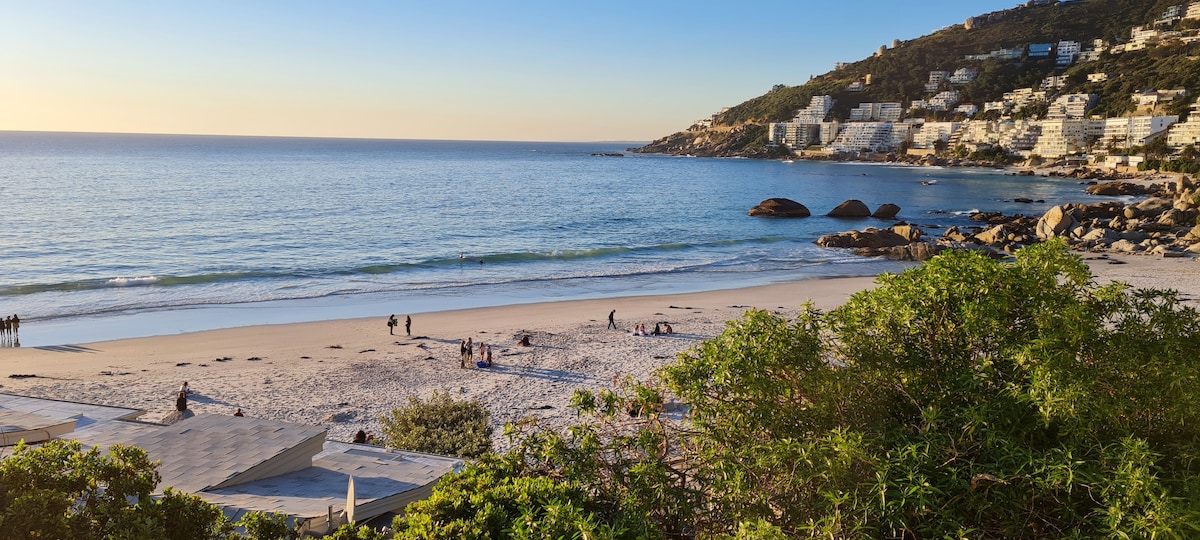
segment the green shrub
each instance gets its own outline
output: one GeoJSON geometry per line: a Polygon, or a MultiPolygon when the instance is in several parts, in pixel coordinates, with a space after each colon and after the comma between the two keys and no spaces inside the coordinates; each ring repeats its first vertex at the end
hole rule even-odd
{"type": "Polygon", "coordinates": [[[490,415],[478,401],[457,401],[452,399],[448,391],[439,392],[435,391],[427,402],[410,395],[408,407],[393,410],[389,415],[382,415],[383,431],[388,446],[406,450],[468,458],[476,458],[492,450],[492,429],[489,424],[490,415]]]}

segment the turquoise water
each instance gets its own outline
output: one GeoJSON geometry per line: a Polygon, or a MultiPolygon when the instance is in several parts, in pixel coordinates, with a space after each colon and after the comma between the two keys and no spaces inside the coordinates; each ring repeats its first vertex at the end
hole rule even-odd
{"type": "Polygon", "coordinates": [[[845,199],[858,198],[873,208],[888,201],[902,206],[900,218],[923,226],[967,225],[969,210],[1040,213],[1055,203],[1090,200],[1076,181],[1006,176],[993,171],[634,155],[598,158],[591,153],[618,152],[637,143],[553,143],[406,141],[0,132],[0,312],[21,314],[23,346],[172,333],[239,325],[377,315],[548,300],[709,290],[816,277],[866,275],[903,268],[899,263],[865,259],[812,244],[819,235],[891,222],[841,220],[820,216],[845,199]],[[746,210],[768,197],[788,197],[807,205],[818,216],[800,220],[748,218],[746,210]],[[1007,202],[1017,196],[1046,201],[1031,205],[1007,202]]]}

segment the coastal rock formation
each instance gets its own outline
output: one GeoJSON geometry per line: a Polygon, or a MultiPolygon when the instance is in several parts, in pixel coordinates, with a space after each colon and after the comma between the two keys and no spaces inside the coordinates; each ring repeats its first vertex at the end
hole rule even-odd
{"type": "Polygon", "coordinates": [[[891,203],[884,203],[870,216],[878,219],[889,220],[895,219],[901,209],[899,206],[891,203]]]}
{"type": "Polygon", "coordinates": [[[883,230],[868,227],[865,231],[852,231],[822,236],[816,242],[819,246],[835,248],[878,248],[903,246],[912,242],[910,238],[915,230],[918,238],[921,232],[914,228],[902,230],[906,235],[899,234],[891,228],[883,230]]]}
{"type": "Polygon", "coordinates": [[[830,217],[849,218],[863,218],[871,216],[869,208],[860,200],[853,199],[843,202],[826,215],[830,217]]]}
{"type": "Polygon", "coordinates": [[[1046,240],[1065,235],[1067,232],[1072,230],[1079,226],[1079,222],[1073,212],[1064,206],[1056,206],[1047,211],[1037,223],[1035,231],[1037,238],[1046,240]]]}
{"type": "Polygon", "coordinates": [[[883,257],[890,260],[909,261],[926,261],[948,248],[933,242],[923,241],[899,246],[876,248],[859,248],[854,251],[855,255],[874,257],[883,257]]]}
{"type": "Polygon", "coordinates": [[[789,218],[810,217],[811,213],[808,208],[797,202],[784,198],[772,198],[763,201],[749,210],[748,215],[759,217],[776,217],[789,218]]]}
{"type": "Polygon", "coordinates": [[[1112,181],[1090,186],[1086,189],[1087,193],[1094,195],[1109,196],[1136,195],[1145,195],[1150,191],[1143,185],[1128,182],[1112,181]]]}

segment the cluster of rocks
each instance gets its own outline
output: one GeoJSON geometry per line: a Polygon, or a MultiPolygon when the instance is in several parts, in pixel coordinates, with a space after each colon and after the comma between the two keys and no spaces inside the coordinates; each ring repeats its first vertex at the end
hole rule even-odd
{"type": "MultiPolygon", "coordinates": [[[[807,217],[811,216],[811,211],[801,203],[785,198],[772,198],[763,201],[748,211],[748,216],[791,218],[807,217]]],[[[830,217],[849,218],[857,218],[874,217],[878,219],[890,220],[895,219],[901,208],[895,204],[884,203],[874,213],[861,200],[851,199],[840,204],[826,215],[830,217]]]]}
{"type": "Polygon", "coordinates": [[[947,249],[965,249],[980,250],[996,257],[1002,257],[1018,248],[1049,239],[1062,238],[1074,249],[1084,251],[1128,253],[1147,253],[1165,257],[1181,257],[1200,253],[1200,188],[1185,176],[1172,184],[1146,186],[1116,182],[1091,186],[1088,191],[1095,194],[1131,195],[1152,195],[1133,204],[1111,201],[1089,204],[1067,204],[1053,207],[1039,218],[995,213],[978,213],[971,216],[972,221],[980,223],[978,227],[950,227],[938,238],[926,236],[920,229],[904,222],[885,229],[872,228],[823,236],[815,242],[823,247],[854,248],[857,255],[881,256],[897,260],[925,260],[947,249]]]}

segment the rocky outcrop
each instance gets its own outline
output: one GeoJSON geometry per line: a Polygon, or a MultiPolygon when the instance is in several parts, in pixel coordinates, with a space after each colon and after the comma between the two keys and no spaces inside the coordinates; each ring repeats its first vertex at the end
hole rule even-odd
{"type": "Polygon", "coordinates": [[[816,242],[819,246],[834,248],[875,248],[892,247],[906,245],[911,242],[911,231],[904,231],[907,236],[899,234],[892,229],[881,230],[873,228],[869,228],[863,231],[852,231],[822,236],[816,242]]]}
{"type": "Polygon", "coordinates": [[[863,218],[871,216],[871,212],[867,206],[861,201],[856,199],[852,199],[844,202],[839,205],[826,215],[830,217],[847,218],[863,218]]]}
{"type": "Polygon", "coordinates": [[[785,198],[772,198],[763,201],[756,206],[750,209],[748,213],[749,216],[764,217],[797,218],[812,216],[810,210],[802,204],[785,198]]]}
{"type": "Polygon", "coordinates": [[[878,219],[889,220],[895,219],[901,209],[899,206],[891,203],[884,203],[870,216],[878,219]]]}
{"type": "Polygon", "coordinates": [[[1090,186],[1086,189],[1087,193],[1094,195],[1109,196],[1136,195],[1146,195],[1150,192],[1149,188],[1140,184],[1118,181],[1112,181],[1090,186]]]}
{"type": "Polygon", "coordinates": [[[173,411],[165,416],[160,422],[161,424],[170,425],[188,418],[194,417],[195,413],[189,409],[185,409],[183,410],[179,410],[173,411]]]}
{"type": "Polygon", "coordinates": [[[1045,213],[1038,221],[1035,229],[1036,237],[1042,240],[1046,240],[1066,235],[1070,231],[1079,226],[1079,222],[1074,212],[1070,209],[1064,206],[1055,206],[1045,213]]]}

